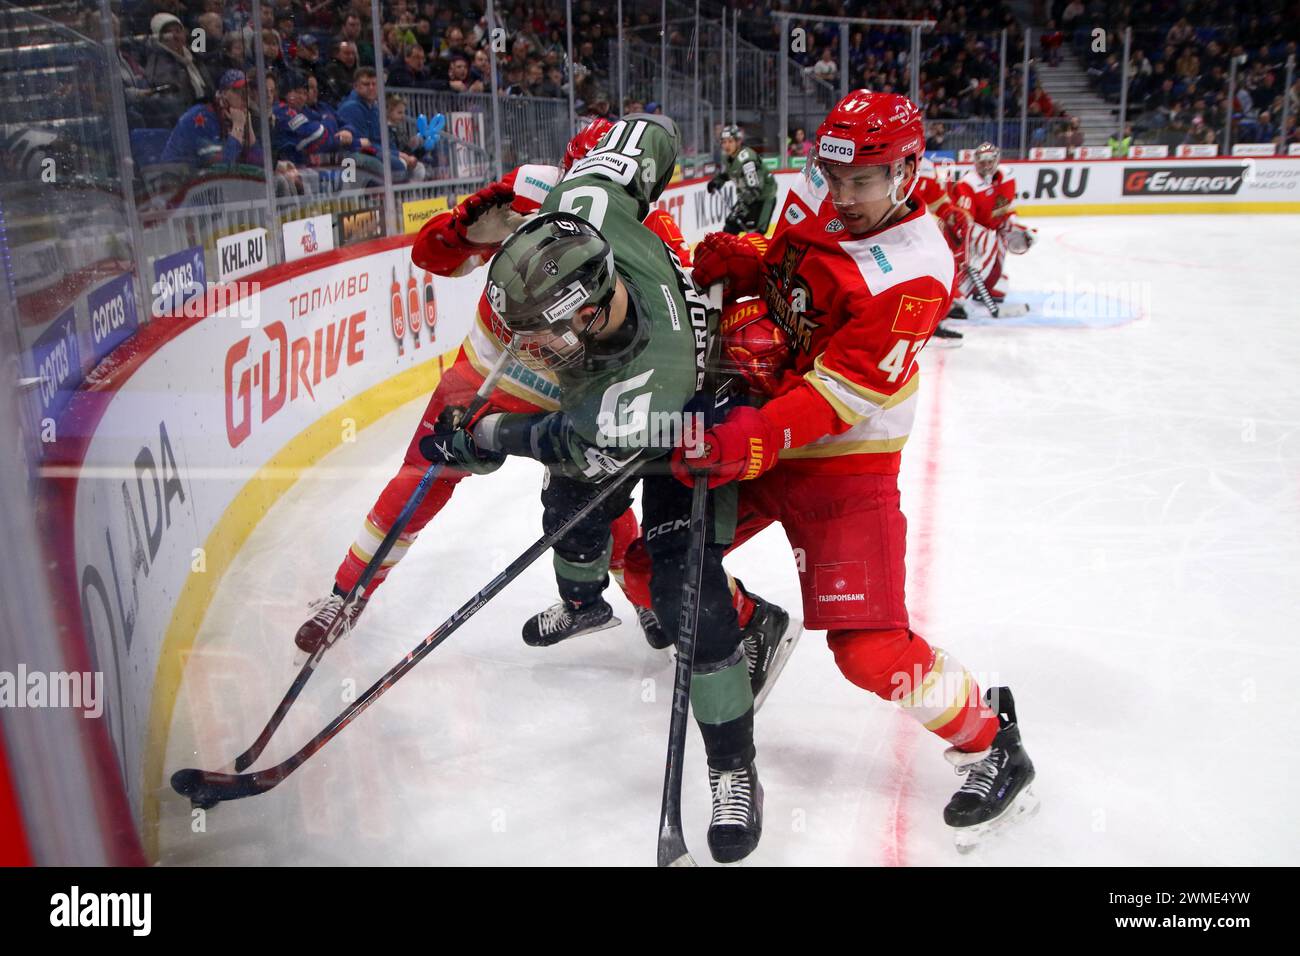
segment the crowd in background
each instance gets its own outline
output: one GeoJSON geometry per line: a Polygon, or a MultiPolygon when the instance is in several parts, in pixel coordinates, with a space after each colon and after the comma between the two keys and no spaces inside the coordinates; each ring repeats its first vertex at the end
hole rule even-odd
{"type": "Polygon", "coordinates": [[[1300,79],[1286,89],[1285,76],[1287,58],[1295,58],[1300,32],[1300,8],[1283,0],[1192,0],[1186,3],[1169,0],[1123,3],[1106,0],[1052,0],[1050,14],[1086,64],[1094,88],[1109,101],[1118,104],[1123,84],[1123,35],[1126,27],[1132,27],[1129,61],[1128,112],[1140,141],[1172,145],[1219,143],[1230,120],[1233,142],[1289,144],[1300,142],[1295,121],[1300,113],[1300,79]],[[1093,31],[1098,23],[1106,28],[1105,44],[1095,43],[1093,31]],[[1238,59],[1236,86],[1229,101],[1232,59],[1238,59]],[[1281,130],[1284,97],[1290,101],[1288,129],[1281,130]]]}

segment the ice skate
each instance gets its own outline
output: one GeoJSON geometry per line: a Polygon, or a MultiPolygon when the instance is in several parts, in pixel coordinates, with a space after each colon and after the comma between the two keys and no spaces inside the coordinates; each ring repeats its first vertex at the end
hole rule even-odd
{"type": "Polygon", "coordinates": [[[754,699],[754,711],[758,710],[772,689],[802,631],[798,622],[792,622],[788,612],[778,606],[751,594],[755,606],[749,625],[742,631],[742,644],[754,699]]]}
{"type": "Polygon", "coordinates": [[[967,779],[945,807],[943,820],[954,829],[957,849],[963,853],[972,851],[990,834],[1021,818],[1034,815],[1040,804],[1031,787],[1035,774],[1034,767],[1022,744],[1013,699],[1009,688],[991,688],[985,695],[986,702],[998,712],[1000,728],[989,750],[970,754],[950,747],[945,756],[967,779]]]}
{"type": "Polygon", "coordinates": [[[523,627],[523,641],[530,646],[539,647],[549,646],[570,638],[618,626],[622,622],[613,615],[611,606],[601,597],[584,605],[576,605],[566,601],[562,601],[529,619],[523,627]]]}
{"type": "Polygon", "coordinates": [[[960,347],[963,343],[964,335],[946,326],[941,322],[935,329],[931,337],[931,341],[935,347],[944,348],[953,348],[960,347]]]}
{"type": "Polygon", "coordinates": [[[644,636],[650,647],[659,650],[670,647],[673,643],[673,638],[666,634],[654,611],[649,608],[637,608],[638,620],[644,636]]]}
{"type": "MultiPolygon", "coordinates": [[[[315,652],[326,635],[333,621],[343,607],[345,596],[333,591],[327,597],[311,602],[308,606],[315,612],[298,630],[295,635],[295,644],[297,648],[294,662],[300,666],[308,657],[315,652]]],[[[338,633],[332,643],[345,636],[351,631],[367,603],[368,598],[359,598],[347,611],[338,633]]]]}
{"type": "Polygon", "coordinates": [[[712,793],[712,816],[707,835],[708,846],[714,859],[721,863],[737,862],[750,854],[757,847],[762,831],[762,813],[763,791],[753,762],[744,768],[733,771],[719,771],[709,768],[709,780],[712,793]]]}

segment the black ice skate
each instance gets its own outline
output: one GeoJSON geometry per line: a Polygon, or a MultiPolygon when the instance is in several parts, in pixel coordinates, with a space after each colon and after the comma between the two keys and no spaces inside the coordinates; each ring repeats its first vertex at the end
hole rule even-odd
{"type": "Polygon", "coordinates": [[[932,334],[931,339],[936,348],[949,348],[960,347],[963,343],[964,335],[950,328],[945,327],[941,321],[932,334]]]}
{"type": "Polygon", "coordinates": [[[638,620],[646,640],[651,647],[657,649],[665,649],[673,644],[673,638],[666,634],[653,610],[649,608],[637,608],[638,620]]]}
{"type": "Polygon", "coordinates": [[[742,646],[750,679],[756,712],[771,691],[802,631],[797,621],[792,627],[789,613],[780,607],[751,594],[755,607],[750,621],[742,634],[742,646]]]}
{"type": "MultiPolygon", "coordinates": [[[[308,606],[315,612],[298,630],[295,636],[295,643],[302,655],[311,655],[317,650],[344,603],[344,596],[333,591],[328,597],[311,602],[308,606]]],[[[351,631],[367,603],[367,598],[359,598],[346,612],[340,628],[332,643],[345,636],[351,631]]]]}
{"type": "Polygon", "coordinates": [[[954,298],[948,313],[945,318],[947,320],[968,320],[968,314],[963,304],[954,298]]]}
{"type": "Polygon", "coordinates": [[[757,776],[755,765],[751,762],[746,768],[734,771],[719,771],[709,768],[709,779],[712,792],[712,816],[706,840],[713,858],[720,863],[736,862],[748,856],[757,846],[761,836],[763,791],[757,776]]]}
{"type": "Polygon", "coordinates": [[[524,642],[530,646],[539,647],[548,646],[573,637],[618,626],[622,622],[613,615],[611,607],[602,597],[580,606],[563,600],[525,622],[522,633],[524,642]]]}
{"type": "Polygon", "coordinates": [[[944,821],[955,830],[956,849],[964,853],[974,849],[985,836],[1019,818],[1031,815],[1037,811],[1040,803],[1030,787],[1035,775],[1034,767],[1022,745],[1013,698],[1008,687],[990,688],[985,697],[986,703],[998,713],[1000,728],[989,750],[970,754],[950,747],[945,756],[967,780],[944,808],[944,821]]]}

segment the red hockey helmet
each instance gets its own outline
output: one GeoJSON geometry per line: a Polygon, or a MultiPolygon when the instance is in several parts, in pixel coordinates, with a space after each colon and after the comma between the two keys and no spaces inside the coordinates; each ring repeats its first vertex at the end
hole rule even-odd
{"type": "Polygon", "coordinates": [[[860,89],[847,94],[830,112],[817,130],[815,155],[819,161],[849,165],[885,165],[910,156],[921,157],[925,147],[922,116],[915,104],[901,94],[881,93],[860,89]]]}
{"type": "Polygon", "coordinates": [[[563,168],[566,172],[578,160],[586,156],[609,130],[613,128],[614,124],[605,118],[596,118],[572,138],[567,145],[563,162],[563,168]]]}

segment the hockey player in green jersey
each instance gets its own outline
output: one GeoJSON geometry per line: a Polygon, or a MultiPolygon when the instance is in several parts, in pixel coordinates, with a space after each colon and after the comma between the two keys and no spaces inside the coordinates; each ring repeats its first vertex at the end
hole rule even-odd
{"type": "Polygon", "coordinates": [[[752,232],[766,234],[774,210],[777,191],[776,180],[753,149],[743,144],[743,134],[739,126],[729,125],[722,128],[720,140],[724,156],[723,168],[708,184],[708,192],[713,193],[724,187],[728,179],[735,184],[737,200],[725,219],[723,231],[733,234],[752,232]]]}
{"type": "MultiPolygon", "coordinates": [[[[689,493],[667,472],[667,453],[681,442],[684,428],[703,427],[684,411],[705,385],[709,350],[719,318],[664,243],[641,223],[673,173],[678,147],[677,127],[662,116],[632,115],[615,125],[594,151],[577,163],[544,202],[540,215],[510,236],[489,265],[486,294],[511,354],[524,365],[553,372],[562,387],[559,411],[533,414],[500,413],[453,424],[424,440],[421,447],[429,459],[472,470],[491,470],[511,454],[537,459],[549,468],[543,499],[547,531],[596,493],[602,481],[635,467],[643,477],[643,521],[653,566],[651,593],[659,620],[677,622],[688,540],[689,493]]],[[[720,558],[735,528],[735,486],[713,492],[691,698],[708,757],[713,806],[708,845],[718,861],[738,860],[753,851],[761,832],[761,792],[754,764],[753,701],[789,619],[783,611],[742,635],[720,558]],[[751,676],[744,638],[755,640],[759,666],[751,676]]],[[[562,601],[525,624],[524,641],[541,646],[601,627],[613,613],[602,597],[608,567],[610,518],[629,506],[631,481],[555,547],[555,568],[562,601]]]]}

